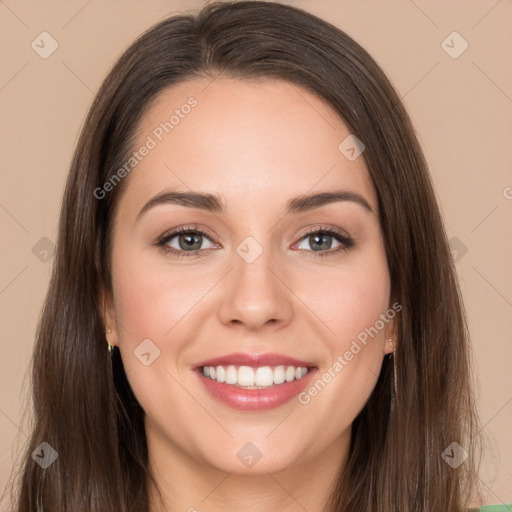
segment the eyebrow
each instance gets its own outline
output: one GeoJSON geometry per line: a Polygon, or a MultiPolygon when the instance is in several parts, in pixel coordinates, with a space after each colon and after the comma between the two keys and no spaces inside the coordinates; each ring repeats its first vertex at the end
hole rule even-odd
{"type": "MultiPolygon", "coordinates": [[[[159,205],[176,204],[191,208],[199,209],[215,213],[222,213],[225,211],[223,202],[221,196],[216,194],[197,192],[185,192],[172,190],[162,192],[153,197],[143,206],[137,216],[137,221],[149,210],[159,205]]],[[[301,195],[291,199],[287,203],[285,211],[285,215],[304,212],[319,208],[325,205],[337,202],[343,202],[348,201],[358,204],[371,213],[375,213],[364,197],[354,192],[346,190],[337,190],[301,195]]]]}

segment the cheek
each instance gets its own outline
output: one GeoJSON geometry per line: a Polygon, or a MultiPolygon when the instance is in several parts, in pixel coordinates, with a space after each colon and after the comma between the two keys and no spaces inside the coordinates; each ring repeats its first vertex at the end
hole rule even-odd
{"type": "MultiPolygon", "coordinates": [[[[170,397],[174,408],[183,411],[191,408],[190,398],[179,382],[179,363],[182,351],[196,335],[196,326],[191,326],[189,320],[193,315],[194,307],[213,283],[210,271],[210,277],[197,266],[197,271],[187,273],[179,270],[176,265],[172,267],[162,258],[158,262],[149,251],[130,252],[119,247],[113,262],[113,281],[116,317],[118,321],[119,343],[126,376],[138,401],[150,418],[160,418],[161,424],[172,425],[174,420],[166,415],[164,404],[169,403],[170,397]],[[143,355],[149,353],[146,366],[143,355]]],[[[194,421],[191,417],[186,421],[194,421]]]]}
{"type": "Polygon", "coordinates": [[[380,314],[384,313],[388,306],[389,296],[389,282],[387,274],[383,268],[381,273],[377,269],[373,272],[367,271],[358,276],[354,275],[348,281],[343,283],[338,295],[340,308],[338,311],[337,331],[343,336],[342,342],[356,338],[362,333],[366,332],[370,327],[374,326],[380,314]]]}
{"type": "MultiPolygon", "coordinates": [[[[157,261],[147,253],[133,254],[125,253],[127,256],[119,256],[116,262],[117,266],[114,276],[114,295],[116,299],[116,314],[120,321],[126,328],[122,335],[122,343],[129,337],[132,343],[138,343],[145,338],[157,340],[160,345],[172,338],[174,328],[196,305],[212,283],[212,276],[198,266],[193,272],[180,271],[177,265],[173,267],[167,265],[164,259],[157,261]]],[[[172,349],[180,348],[175,343],[179,340],[173,339],[172,349]]]]}
{"type": "MultiPolygon", "coordinates": [[[[302,296],[309,307],[322,322],[326,329],[326,338],[333,353],[344,352],[352,340],[369,328],[374,326],[380,315],[386,311],[389,305],[390,283],[386,261],[379,252],[379,257],[364,257],[371,263],[367,265],[362,260],[356,263],[351,263],[337,269],[323,270],[316,275],[311,273],[309,281],[309,287],[304,289],[302,296]]],[[[383,331],[380,335],[385,336],[383,331]]]]}

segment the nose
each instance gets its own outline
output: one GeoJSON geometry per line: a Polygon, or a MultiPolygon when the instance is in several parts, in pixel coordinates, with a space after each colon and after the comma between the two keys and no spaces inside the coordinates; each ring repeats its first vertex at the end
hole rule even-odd
{"type": "Polygon", "coordinates": [[[238,325],[248,331],[254,332],[263,329],[279,329],[288,324],[293,316],[293,294],[286,279],[285,273],[275,258],[273,260],[271,250],[265,250],[251,263],[246,261],[235,252],[233,256],[234,267],[229,273],[225,282],[218,314],[219,318],[223,324],[231,326],[238,325]]]}

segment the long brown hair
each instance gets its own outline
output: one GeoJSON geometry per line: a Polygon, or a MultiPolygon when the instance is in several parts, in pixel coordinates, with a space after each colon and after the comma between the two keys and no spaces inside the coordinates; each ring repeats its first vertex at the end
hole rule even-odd
{"type": "Polygon", "coordinates": [[[326,510],[340,512],[412,511],[417,512],[464,511],[476,482],[477,422],[471,389],[471,372],[466,319],[451,255],[426,163],[409,117],[396,91],[372,57],[342,30],[300,9],[283,4],[260,1],[210,3],[197,13],[174,16],[160,22],[137,39],[118,60],[97,93],[82,130],[72,162],[62,204],[57,245],[50,285],[39,322],[32,367],[33,430],[22,460],[16,494],[18,512],[46,511],[73,512],[148,512],[148,481],[151,477],[142,410],[130,388],[118,350],[110,361],[106,347],[100,287],[111,291],[109,258],[111,223],[124,181],[99,200],[94,191],[110,180],[131,151],[137,126],[152,100],[163,89],[195,77],[278,78],[303,87],[327,101],[365,146],[364,158],[377,193],[381,224],[390,274],[392,299],[403,305],[398,319],[399,333],[394,359],[386,357],[374,392],[354,422],[348,463],[342,468],[326,510]],[[45,470],[31,458],[31,453],[45,441],[58,453],[58,459],[45,470]],[[446,463],[441,454],[455,441],[470,455],[457,469],[446,463]]]}

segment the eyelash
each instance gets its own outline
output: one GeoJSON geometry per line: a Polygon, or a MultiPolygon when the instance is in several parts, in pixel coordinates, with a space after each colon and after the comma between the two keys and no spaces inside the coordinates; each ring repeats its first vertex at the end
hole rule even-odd
{"type": "MultiPolygon", "coordinates": [[[[200,228],[193,226],[185,226],[178,228],[167,234],[162,235],[154,244],[166,253],[172,253],[179,257],[187,257],[198,256],[209,249],[203,249],[192,251],[177,250],[166,245],[171,239],[178,235],[185,234],[199,234],[207,238],[212,241],[210,236],[200,228]]],[[[317,227],[308,229],[301,237],[299,241],[313,234],[319,233],[332,236],[338,240],[341,244],[338,248],[322,251],[315,251],[303,249],[298,250],[313,253],[313,257],[323,257],[344,251],[350,250],[354,247],[354,243],[352,239],[348,237],[340,231],[330,227],[317,226],[317,227]]]]}

